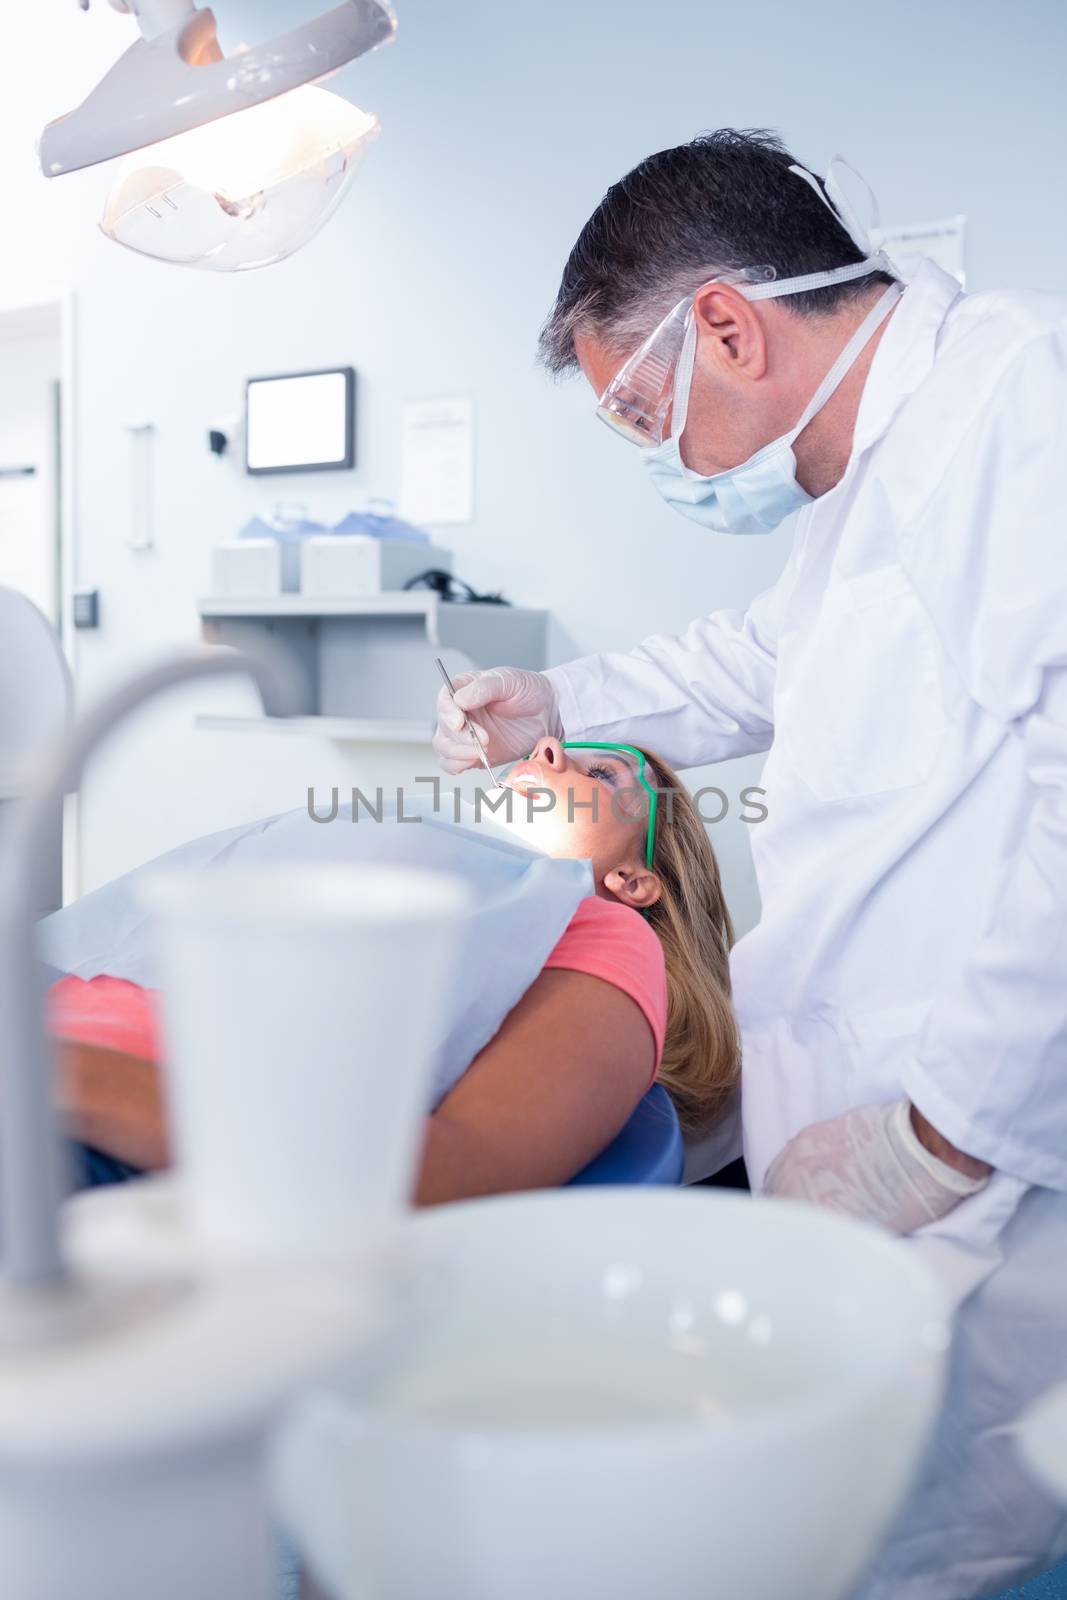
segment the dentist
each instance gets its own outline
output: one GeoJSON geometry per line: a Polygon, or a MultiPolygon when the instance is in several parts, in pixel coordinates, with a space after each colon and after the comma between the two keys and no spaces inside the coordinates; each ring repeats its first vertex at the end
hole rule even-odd
{"type": "MultiPolygon", "coordinates": [[[[501,667],[458,679],[457,705],[474,718],[493,764],[525,753],[543,733],[648,746],[682,768],[765,750],[769,816],[752,835],[763,920],[734,950],[732,975],[743,1040],[743,1143],[752,1186],[830,1206],[918,1237],[960,1306],[949,1404],[923,1480],[863,1595],[865,1600],[953,1600],[996,1592],[1067,1549],[1063,1516],[1022,1475],[1006,1425],[1067,1367],[1067,297],[1018,292],[966,294],[929,261],[904,289],[845,201],[833,167],[822,184],[769,136],[726,130],[652,156],[607,192],[574,245],[540,347],[551,372],[581,368],[611,425],[669,504],[716,535],[766,533],[797,512],[792,552],[780,580],[744,613],[722,609],[627,652],[588,657],[543,674],[501,667]]],[[[475,764],[458,712],[442,695],[434,748],[451,773],[475,764]]]]}

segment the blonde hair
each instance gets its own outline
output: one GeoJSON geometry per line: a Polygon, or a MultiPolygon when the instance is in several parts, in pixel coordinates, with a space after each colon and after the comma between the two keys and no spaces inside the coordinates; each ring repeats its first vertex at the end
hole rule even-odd
{"type": "Polygon", "coordinates": [[[657,1077],[670,1094],[684,1131],[692,1135],[707,1131],[724,1114],[740,1079],[740,1052],[737,1028],[731,1001],[729,951],[735,939],[714,850],[691,797],[675,773],[662,759],[645,751],[658,795],[652,870],[661,883],[660,899],[649,909],[648,920],[664,949],[668,994],[668,1013],[663,1057],[657,1077]]]}

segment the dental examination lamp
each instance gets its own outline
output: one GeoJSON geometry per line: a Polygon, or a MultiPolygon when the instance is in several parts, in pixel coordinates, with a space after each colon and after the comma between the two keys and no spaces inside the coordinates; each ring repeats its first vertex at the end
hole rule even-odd
{"type": "Polygon", "coordinates": [[[224,56],[218,43],[214,13],[190,0],[109,0],[114,9],[135,14],[143,36],[126,51],[79,107],[45,126],[39,145],[41,171],[52,177],[124,156],[99,224],[105,235],[130,249],[164,261],[221,271],[247,270],[283,260],[309,240],[333,213],[380,126],[376,117],[317,85],[318,81],[394,37],[396,19],[388,0],[350,0],[273,40],[224,56]]]}

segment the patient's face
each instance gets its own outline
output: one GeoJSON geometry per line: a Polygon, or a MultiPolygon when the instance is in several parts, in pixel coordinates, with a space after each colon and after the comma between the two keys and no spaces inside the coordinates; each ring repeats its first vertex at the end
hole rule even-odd
{"type": "Polygon", "coordinates": [[[549,856],[591,859],[599,893],[603,891],[604,880],[617,869],[644,870],[648,824],[647,796],[638,780],[638,762],[624,753],[580,748],[565,750],[558,739],[543,737],[529,757],[515,764],[501,781],[515,792],[512,804],[512,827],[549,856]]]}

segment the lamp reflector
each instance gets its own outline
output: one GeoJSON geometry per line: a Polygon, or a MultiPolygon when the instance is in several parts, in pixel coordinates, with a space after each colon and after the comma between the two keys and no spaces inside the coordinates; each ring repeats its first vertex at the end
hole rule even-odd
{"type": "Polygon", "coordinates": [[[141,149],[124,158],[107,199],[100,225],[106,236],[136,252],[171,263],[222,271],[248,270],[280,261],[304,245],[331,216],[379,129],[378,119],[321,87],[306,85],[141,149]]]}

